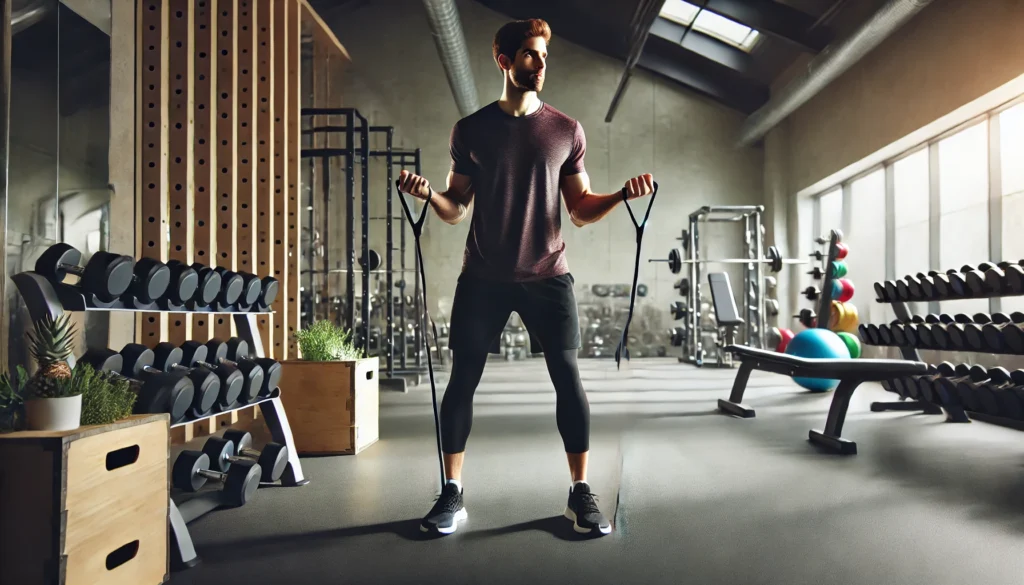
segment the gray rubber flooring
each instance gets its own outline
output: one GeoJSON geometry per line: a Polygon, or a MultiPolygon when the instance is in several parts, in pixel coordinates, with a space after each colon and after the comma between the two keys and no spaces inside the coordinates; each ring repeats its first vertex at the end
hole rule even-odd
{"type": "Polygon", "coordinates": [[[245,508],[215,512],[189,525],[204,564],[172,576],[171,584],[502,583],[840,584],[861,585],[1022,584],[1024,574],[1024,434],[984,423],[948,424],[939,416],[903,413],[870,413],[869,403],[893,397],[872,384],[857,391],[843,435],[858,442],[860,454],[846,458],[820,451],[807,441],[807,430],[823,426],[831,395],[809,394],[784,377],[754,372],[745,402],[758,410],[756,419],[742,420],[714,413],[717,399],[726,397],[736,370],[697,369],[665,360],[634,360],[629,371],[616,372],[613,361],[582,361],[582,373],[592,406],[591,482],[605,513],[616,520],[613,534],[599,539],[580,538],[562,516],[570,480],[554,419],[554,393],[541,360],[490,364],[475,399],[475,420],[463,475],[469,518],[455,535],[423,540],[417,523],[436,498],[438,469],[429,382],[405,394],[381,395],[381,441],[355,457],[304,458],[307,487],[263,489],[245,508]]]}

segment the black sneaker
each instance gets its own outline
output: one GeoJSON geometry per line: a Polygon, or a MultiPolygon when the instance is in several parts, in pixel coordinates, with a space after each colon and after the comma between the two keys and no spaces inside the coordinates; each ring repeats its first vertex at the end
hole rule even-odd
{"type": "Polygon", "coordinates": [[[570,492],[567,506],[564,513],[565,517],[574,522],[574,529],[577,533],[589,534],[596,530],[602,534],[609,534],[611,530],[611,524],[600,511],[596,503],[597,496],[591,492],[590,486],[586,483],[578,483],[570,492]]]}
{"type": "Polygon", "coordinates": [[[420,528],[422,532],[436,531],[442,534],[449,534],[456,531],[460,520],[466,520],[468,516],[463,501],[463,494],[454,483],[447,483],[430,511],[422,520],[420,528]]]}

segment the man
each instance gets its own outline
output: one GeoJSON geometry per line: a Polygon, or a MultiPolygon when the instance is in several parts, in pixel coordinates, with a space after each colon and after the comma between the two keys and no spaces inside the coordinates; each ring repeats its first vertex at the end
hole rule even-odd
{"type": "MultiPolygon", "coordinates": [[[[578,373],[577,352],[581,345],[577,308],[560,230],[561,193],[572,222],[579,227],[601,220],[623,199],[621,193],[592,194],[584,165],[585,137],[581,124],[538,99],[547,73],[547,46],[552,32],[545,21],[534,19],[508,23],[495,34],[492,55],[505,80],[502,97],[456,123],[450,137],[451,168],[446,192],[432,191],[426,179],[403,171],[400,178],[402,192],[427,200],[441,220],[454,225],[463,220],[473,204],[471,225],[452,308],[449,344],[454,356],[450,380],[442,400],[440,416],[444,465],[448,481],[420,529],[450,535],[467,516],[461,475],[466,443],[471,430],[473,395],[483,373],[488,354],[514,310],[539,342],[557,395],[556,422],[566,451],[572,482],[565,514],[577,532],[609,534],[612,526],[599,509],[586,479],[589,448],[589,405],[578,373]]],[[[626,181],[627,196],[633,199],[653,192],[653,176],[645,174],[626,181]]]]}

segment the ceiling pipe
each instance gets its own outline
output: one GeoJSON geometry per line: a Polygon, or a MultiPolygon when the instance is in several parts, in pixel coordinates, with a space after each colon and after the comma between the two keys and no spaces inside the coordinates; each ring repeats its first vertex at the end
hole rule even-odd
{"type": "Polygon", "coordinates": [[[768,103],[748,117],[742,128],[738,146],[743,147],[750,146],[762,138],[773,128],[826,87],[932,2],[932,0],[890,0],[852,34],[841,41],[829,46],[808,64],[806,72],[792,81],[770,99],[768,103]]]}
{"type": "Polygon", "coordinates": [[[455,100],[460,113],[464,117],[473,113],[479,109],[477,90],[472,72],[464,34],[461,25],[455,0],[422,0],[426,10],[430,29],[455,100]]]}

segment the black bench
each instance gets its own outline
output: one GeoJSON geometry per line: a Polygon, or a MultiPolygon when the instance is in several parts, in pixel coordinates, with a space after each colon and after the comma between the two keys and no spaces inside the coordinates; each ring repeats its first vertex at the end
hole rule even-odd
{"type": "Polygon", "coordinates": [[[730,345],[724,349],[737,356],[741,362],[729,399],[718,401],[719,410],[744,418],[754,418],[754,410],[741,404],[751,371],[755,369],[792,377],[806,377],[841,380],[834,392],[824,431],[810,430],[809,436],[810,441],[843,454],[856,454],[856,442],[840,438],[850,399],[858,386],[863,382],[883,381],[904,376],[920,375],[928,372],[928,366],[924,362],[881,359],[811,359],[743,346],[730,345]]]}
{"type": "Polygon", "coordinates": [[[716,324],[720,331],[718,338],[719,352],[719,361],[722,361],[725,347],[733,345],[735,337],[735,329],[745,322],[739,316],[728,273],[721,273],[709,273],[708,276],[711,296],[715,311],[716,324]]]}

